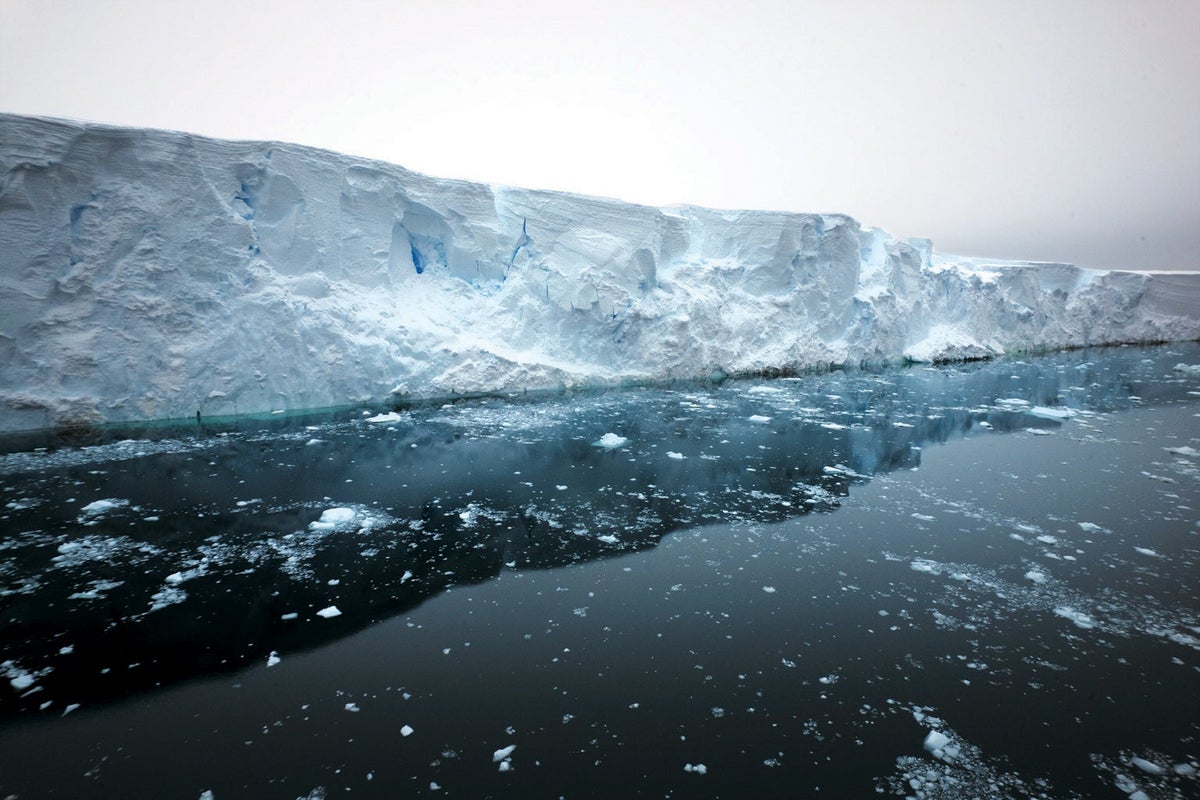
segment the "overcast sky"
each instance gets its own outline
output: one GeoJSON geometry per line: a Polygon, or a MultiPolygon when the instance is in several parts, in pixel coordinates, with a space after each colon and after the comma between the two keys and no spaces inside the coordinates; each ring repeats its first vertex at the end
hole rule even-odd
{"type": "Polygon", "coordinates": [[[638,0],[491,2],[480,0],[285,2],[138,0],[0,0],[0,110],[183,130],[229,138],[294,141],[387,160],[430,174],[625,198],[636,202],[847,213],[897,235],[931,237],[941,252],[1136,268],[1200,267],[1200,0],[918,2],[638,0]]]}

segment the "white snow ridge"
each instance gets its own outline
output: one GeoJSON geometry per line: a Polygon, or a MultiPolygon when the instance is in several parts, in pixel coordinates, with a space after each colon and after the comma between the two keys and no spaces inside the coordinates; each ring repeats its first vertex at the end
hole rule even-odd
{"type": "MultiPolygon", "coordinates": [[[[1068,265],[990,262],[935,254],[928,240],[899,240],[842,215],[649,207],[596,198],[431,178],[388,164],[292,144],[220,141],[192,135],[0,114],[0,256],[7,287],[0,295],[0,432],[79,424],[293,410],[426,397],[613,384],[892,361],[978,358],[1018,349],[1200,338],[1200,274],[1093,271],[1068,265]]],[[[383,413],[367,421],[385,424],[400,420],[383,413]]]]}

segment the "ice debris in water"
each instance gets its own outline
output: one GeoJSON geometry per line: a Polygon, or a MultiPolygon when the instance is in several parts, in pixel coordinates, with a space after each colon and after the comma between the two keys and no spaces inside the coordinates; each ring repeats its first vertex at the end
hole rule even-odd
{"type": "Polygon", "coordinates": [[[686,457],[681,453],[673,451],[669,451],[666,453],[667,457],[678,460],[682,460],[686,457]]]}
{"type": "Polygon", "coordinates": [[[1165,769],[1157,764],[1139,757],[1133,757],[1130,763],[1144,772],[1151,775],[1158,776],[1165,774],[1165,769]]]}
{"type": "Polygon", "coordinates": [[[319,519],[309,524],[309,529],[315,531],[324,531],[333,530],[340,526],[345,526],[353,522],[356,516],[354,509],[343,507],[337,507],[324,510],[319,519]]]}
{"type": "Polygon", "coordinates": [[[204,790],[200,795],[199,800],[214,800],[214,794],[212,790],[204,790]]]}
{"type": "Polygon", "coordinates": [[[276,651],[272,651],[269,655],[267,661],[267,667],[272,667],[278,664],[281,660],[276,651]]]}
{"type": "Polygon", "coordinates": [[[1059,407],[1034,406],[1027,411],[1028,414],[1042,418],[1058,420],[1070,418],[1076,414],[1072,409],[1059,407]]]}
{"type": "Polygon", "coordinates": [[[372,416],[366,419],[366,422],[371,423],[387,423],[398,422],[402,420],[402,416],[395,412],[388,412],[372,416]]]}
{"type": "Polygon", "coordinates": [[[316,612],[318,616],[328,619],[342,615],[342,613],[336,605],[331,605],[316,612]]]}
{"type": "Polygon", "coordinates": [[[930,731],[924,739],[923,746],[926,751],[932,754],[937,758],[947,760],[952,760],[953,755],[957,754],[956,747],[951,753],[950,742],[950,738],[940,731],[935,729],[930,731]]]}
{"type": "Polygon", "coordinates": [[[95,516],[103,514],[115,509],[128,506],[129,502],[128,500],[112,498],[110,499],[103,499],[92,502],[86,505],[81,509],[82,515],[87,516],[95,516]]]}
{"type": "Polygon", "coordinates": [[[511,756],[518,745],[512,744],[494,751],[493,756],[493,763],[497,763],[500,772],[505,772],[510,771],[512,767],[511,756]]]}
{"type": "Polygon", "coordinates": [[[408,737],[414,733],[414,729],[410,725],[404,724],[400,730],[401,735],[404,737],[408,737]]]}
{"type": "Polygon", "coordinates": [[[702,763],[694,765],[690,763],[684,765],[684,771],[700,775],[706,775],[708,770],[706,765],[702,763]]]}
{"type": "Polygon", "coordinates": [[[1095,627],[1096,623],[1089,615],[1066,606],[1060,606],[1053,609],[1055,614],[1071,621],[1078,627],[1082,629],[1091,629],[1095,627]]]}
{"type": "Polygon", "coordinates": [[[595,446],[610,450],[620,448],[629,442],[628,437],[623,437],[615,433],[610,432],[605,434],[596,441],[592,443],[595,446]]]}

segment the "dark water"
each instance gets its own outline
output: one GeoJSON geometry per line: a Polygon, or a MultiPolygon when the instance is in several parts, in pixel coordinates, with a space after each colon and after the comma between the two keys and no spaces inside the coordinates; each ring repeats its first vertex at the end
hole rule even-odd
{"type": "Polygon", "coordinates": [[[1200,369],[1200,345],[1086,351],[980,365],[573,396],[532,402],[490,400],[399,412],[389,423],[349,414],[137,433],[135,440],[10,442],[0,468],[0,796],[35,797],[291,798],[302,797],[993,797],[1200,797],[1200,369]],[[628,440],[616,448],[597,445],[610,432],[628,440]]]}

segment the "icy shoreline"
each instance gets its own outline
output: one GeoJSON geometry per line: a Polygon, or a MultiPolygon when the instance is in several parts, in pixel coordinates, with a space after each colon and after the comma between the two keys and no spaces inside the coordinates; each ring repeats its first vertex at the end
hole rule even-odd
{"type": "Polygon", "coordinates": [[[1097,271],[1068,265],[1001,262],[936,255],[927,240],[901,241],[843,215],[646,207],[611,200],[431,178],[392,165],[291,144],[220,141],[197,136],[0,114],[0,432],[99,423],[296,410],[424,398],[806,370],[846,365],[983,358],[1019,350],[1200,339],[1200,273],[1097,271]]]}

